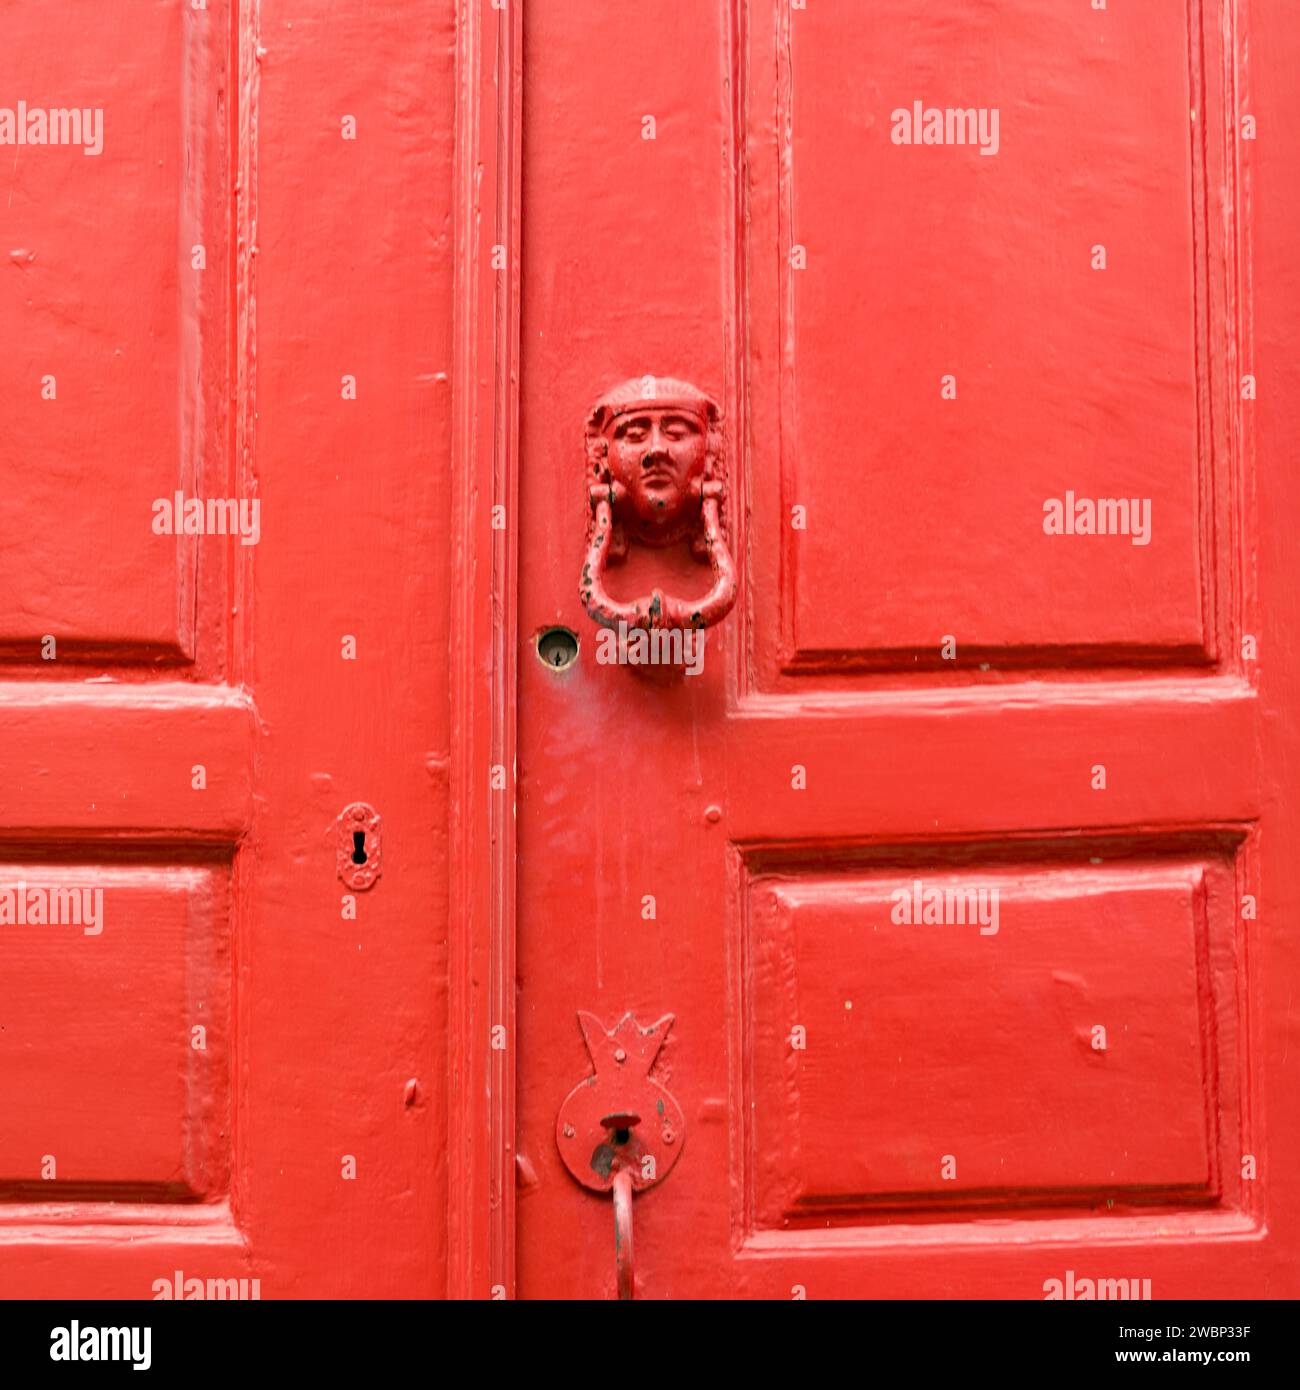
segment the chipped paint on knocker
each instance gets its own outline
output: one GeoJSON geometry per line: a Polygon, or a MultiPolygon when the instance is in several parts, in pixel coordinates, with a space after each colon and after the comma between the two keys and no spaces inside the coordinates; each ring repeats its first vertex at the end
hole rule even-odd
{"type": "Polygon", "coordinates": [[[609,391],[590,412],[586,426],[588,526],[586,555],[581,574],[580,595],[590,617],[602,626],[650,629],[699,629],[721,621],[733,607],[737,591],[736,571],[724,534],[722,514],[725,486],[722,417],[717,402],[686,381],[639,376],[609,391]],[[701,598],[679,598],[656,588],[649,594],[626,602],[612,598],[605,587],[606,565],[626,559],[630,543],[661,548],[689,539],[695,558],[710,563],[713,587],[701,598]]]}

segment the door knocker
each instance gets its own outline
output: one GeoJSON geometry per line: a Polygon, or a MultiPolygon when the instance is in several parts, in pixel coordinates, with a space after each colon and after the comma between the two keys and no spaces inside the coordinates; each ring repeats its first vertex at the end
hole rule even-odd
{"type": "Polygon", "coordinates": [[[686,381],[641,376],[607,392],[588,415],[585,438],[588,473],[588,543],[579,592],[589,616],[601,626],[647,629],[699,629],[721,621],[734,605],[737,589],[735,567],[724,536],[722,514],[725,485],[721,411],[713,400],[686,381]],[[711,564],[713,587],[701,598],[678,598],[655,588],[647,595],[625,602],[610,597],[605,586],[606,564],[626,558],[630,541],[663,548],[689,538],[694,556],[711,564]]]}

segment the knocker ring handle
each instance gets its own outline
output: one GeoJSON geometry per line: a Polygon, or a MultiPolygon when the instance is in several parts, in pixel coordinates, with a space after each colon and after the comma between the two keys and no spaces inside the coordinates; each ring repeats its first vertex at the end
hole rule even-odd
{"type": "Polygon", "coordinates": [[[580,595],[590,617],[599,624],[616,629],[623,622],[630,629],[700,629],[716,623],[726,616],[736,600],[737,584],[735,566],[723,535],[720,516],[723,485],[719,480],[705,480],[701,487],[701,514],[704,541],[714,579],[713,587],[700,599],[676,598],[656,588],[647,596],[629,601],[614,600],[605,589],[605,570],[612,540],[614,513],[619,487],[618,483],[601,483],[590,486],[590,503],[595,514],[580,584],[580,595]]]}

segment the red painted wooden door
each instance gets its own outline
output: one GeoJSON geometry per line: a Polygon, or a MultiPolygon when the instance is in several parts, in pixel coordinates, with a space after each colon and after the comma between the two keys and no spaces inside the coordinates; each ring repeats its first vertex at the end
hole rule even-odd
{"type": "MultiPolygon", "coordinates": [[[[608,1174],[622,1152],[676,1160],[632,1199],[637,1297],[1068,1297],[1087,1280],[1152,1298],[1297,1294],[1296,1057],[1289,1003],[1300,981],[1296,859],[1295,491],[1280,408],[1266,414],[1256,347],[1283,368],[1287,272],[1267,312],[1252,300],[1252,235],[1274,256],[1296,225],[1295,196],[1255,144],[1247,8],[1215,0],[1134,6],[756,0],[731,6],[673,0],[584,10],[540,0],[524,15],[519,570],[517,1292],[523,1297],[616,1295],[614,1205],[570,1170],[608,1174]],[[578,595],[591,524],[589,410],[620,382],[632,382],[592,427],[648,509],[675,503],[675,470],[708,422],[672,378],[694,384],[721,407],[725,523],[742,582],[736,610],[708,631],[699,673],[615,664],[578,595]],[[570,1090],[594,1075],[604,1116],[561,1115],[570,1090]],[[655,1053],[652,1076],[682,1108],[677,1130],[638,1076],[655,1053]],[[1251,200],[1256,158],[1275,180],[1261,213],[1251,200]]],[[[634,540],[605,574],[613,599],[705,593],[711,573],[684,544],[657,551],[634,540]]]]}
{"type": "Polygon", "coordinates": [[[0,1297],[433,1296],[445,1289],[443,942],[448,554],[443,538],[450,412],[453,6],[427,6],[417,27],[397,10],[179,0],[14,0],[0,8],[0,530],[0,1297]],[[337,873],[336,818],[357,799],[380,813],[383,873],[349,902],[337,873]],[[414,130],[402,114],[415,91],[427,125],[414,130]],[[360,187],[373,213],[356,216],[360,187]]]}
{"type": "Polygon", "coordinates": [[[796,0],[357,4],[294,0],[10,0],[0,18],[0,412],[0,1295],[148,1297],[247,1278],[262,1296],[615,1296],[621,1272],[639,1297],[1076,1296],[1083,1284],[1156,1297],[1296,1294],[1300,1206],[1297,812],[1296,365],[1297,19],[1263,0],[1144,3],[796,0]],[[704,646],[647,668],[590,614],[707,621],[704,646]],[[356,852],[382,871],[366,886],[341,882],[356,852]],[[616,1250],[614,1181],[631,1200],[616,1250]]]}

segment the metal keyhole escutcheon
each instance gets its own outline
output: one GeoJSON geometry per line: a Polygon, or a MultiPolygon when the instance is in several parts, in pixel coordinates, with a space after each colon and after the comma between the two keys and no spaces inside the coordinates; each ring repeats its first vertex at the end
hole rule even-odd
{"type": "Polygon", "coordinates": [[[372,887],[382,871],[382,823],[378,812],[369,803],[355,802],[345,807],[335,822],[336,864],[338,876],[351,891],[365,891],[372,887]]]}
{"type": "Polygon", "coordinates": [[[565,670],[576,662],[579,646],[577,636],[570,628],[556,626],[544,629],[536,635],[536,648],[539,659],[549,668],[556,671],[565,670]]]}

